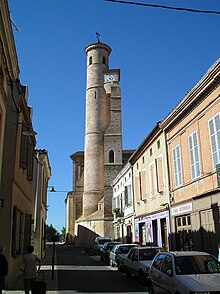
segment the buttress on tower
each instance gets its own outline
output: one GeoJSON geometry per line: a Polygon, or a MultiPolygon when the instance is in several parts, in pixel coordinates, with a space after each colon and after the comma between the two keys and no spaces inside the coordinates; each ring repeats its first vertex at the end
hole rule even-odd
{"type": "Polygon", "coordinates": [[[73,190],[73,198],[75,226],[73,234],[78,236],[76,238],[81,245],[86,244],[97,235],[113,237],[114,235],[113,229],[112,198],[113,194],[111,184],[123,166],[121,119],[121,93],[119,85],[120,77],[120,69],[109,69],[109,56],[112,50],[109,46],[98,41],[85,47],[87,62],[86,89],[86,111],[85,126],[84,149],[84,156],[82,160],[82,152],[77,152],[70,157],[74,163],[73,190]],[[83,188],[80,193],[77,184],[82,184],[83,177],[83,188]],[[79,154],[81,159],[79,161],[79,154]]]}

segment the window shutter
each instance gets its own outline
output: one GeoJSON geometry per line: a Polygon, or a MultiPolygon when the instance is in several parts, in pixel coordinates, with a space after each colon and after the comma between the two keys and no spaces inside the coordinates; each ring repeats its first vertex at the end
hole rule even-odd
{"type": "Polygon", "coordinates": [[[146,200],[147,196],[146,193],[147,195],[146,186],[146,171],[142,171],[141,174],[141,186],[142,196],[142,200],[146,200]]]}
{"type": "Polygon", "coordinates": [[[140,196],[139,181],[139,177],[137,177],[139,176],[135,177],[135,194],[136,202],[140,202],[140,196]]]}
{"type": "Polygon", "coordinates": [[[151,187],[150,186],[151,190],[150,188],[151,194],[151,196],[154,196],[155,194],[155,184],[154,173],[155,167],[153,163],[150,167],[150,173],[151,187]]]}
{"type": "Polygon", "coordinates": [[[162,161],[162,157],[160,157],[156,159],[157,176],[157,186],[158,192],[163,192],[164,190],[164,185],[163,170],[162,161]]]}

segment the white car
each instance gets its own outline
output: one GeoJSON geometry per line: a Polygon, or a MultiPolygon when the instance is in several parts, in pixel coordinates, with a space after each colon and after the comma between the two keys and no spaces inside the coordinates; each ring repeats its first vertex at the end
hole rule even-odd
{"type": "Polygon", "coordinates": [[[147,246],[145,247],[141,247],[131,248],[130,250],[124,259],[124,266],[126,274],[128,278],[132,275],[137,276],[141,284],[145,284],[147,283],[148,275],[148,271],[150,267],[152,261],[155,256],[158,252],[164,251],[164,248],[162,248],[154,246],[147,246]]]}
{"type": "Polygon", "coordinates": [[[129,251],[131,248],[136,247],[140,247],[140,245],[136,244],[118,244],[114,246],[110,253],[110,257],[109,255],[110,261],[110,266],[114,267],[114,266],[118,267],[118,270],[123,270],[124,268],[124,259],[126,255],[129,251]]]}
{"type": "Polygon", "coordinates": [[[192,294],[215,294],[220,293],[220,264],[216,258],[210,254],[204,252],[188,251],[177,251],[171,252],[158,253],[155,257],[149,271],[149,293],[192,294]]]}

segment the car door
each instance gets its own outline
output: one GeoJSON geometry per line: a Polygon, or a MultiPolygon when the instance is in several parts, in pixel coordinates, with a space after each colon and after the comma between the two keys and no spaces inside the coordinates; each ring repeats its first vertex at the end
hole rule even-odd
{"type": "Polygon", "coordinates": [[[133,263],[132,259],[134,251],[133,247],[132,250],[131,248],[125,260],[125,264],[129,272],[132,272],[132,263],[133,263]]]}
{"type": "Polygon", "coordinates": [[[174,269],[174,264],[173,259],[171,255],[167,254],[162,264],[161,264],[160,283],[161,293],[174,293],[175,289],[175,282],[173,277],[174,269]]]}
{"type": "Polygon", "coordinates": [[[138,250],[136,249],[134,249],[133,252],[131,259],[130,268],[132,273],[136,275],[137,275],[139,270],[138,263],[139,258],[138,257],[138,250]]]}
{"type": "Polygon", "coordinates": [[[157,293],[165,293],[163,292],[162,292],[161,283],[161,267],[164,260],[166,256],[166,254],[164,253],[158,253],[153,261],[152,266],[151,264],[149,275],[150,273],[150,279],[153,286],[155,292],[157,293]]]}

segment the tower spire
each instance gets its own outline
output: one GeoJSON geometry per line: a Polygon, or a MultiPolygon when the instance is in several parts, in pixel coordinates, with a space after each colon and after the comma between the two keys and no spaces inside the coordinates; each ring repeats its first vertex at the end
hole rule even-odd
{"type": "Polygon", "coordinates": [[[100,37],[101,36],[97,31],[96,33],[96,37],[98,42],[100,42],[99,36],[100,37]]]}

